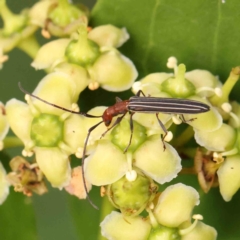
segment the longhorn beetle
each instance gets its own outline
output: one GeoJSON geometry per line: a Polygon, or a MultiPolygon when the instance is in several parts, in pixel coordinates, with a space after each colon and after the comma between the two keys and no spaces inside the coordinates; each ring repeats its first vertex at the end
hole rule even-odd
{"type": "Polygon", "coordinates": [[[18,84],[20,89],[22,92],[47,104],[71,113],[81,115],[90,118],[102,118],[102,120],[93,126],[88,129],[88,133],[84,145],[82,160],[82,174],[85,192],[86,192],[87,198],[90,203],[94,208],[99,209],[91,200],[87,190],[84,171],[84,162],[86,155],[86,151],[88,140],[92,131],[96,128],[102,123],[104,123],[106,127],[109,127],[102,135],[101,138],[109,131],[122,121],[122,120],[127,113],[131,114],[130,115],[130,131],[131,131],[129,143],[128,144],[124,151],[125,154],[131,144],[133,132],[133,115],[138,112],[147,113],[152,113],[156,114],[157,119],[160,125],[164,132],[164,136],[162,138],[164,148],[165,150],[164,140],[167,134],[167,130],[161,121],[158,116],[159,113],[174,114],[179,114],[182,116],[182,120],[185,121],[183,114],[197,114],[206,112],[210,110],[210,108],[208,105],[198,101],[186,99],[170,98],[146,97],[141,90],[134,96],[130,97],[129,100],[122,100],[116,96],[116,103],[105,110],[101,116],[96,116],[92,115],[82,112],[78,112],[71,110],[65,108],[54,104],[49,102],[34,95],[23,89],[20,82],[18,84]],[[120,115],[115,121],[111,127],[110,127],[113,117],[117,116],[120,115]],[[141,97],[140,95],[144,95],[141,97]]]}

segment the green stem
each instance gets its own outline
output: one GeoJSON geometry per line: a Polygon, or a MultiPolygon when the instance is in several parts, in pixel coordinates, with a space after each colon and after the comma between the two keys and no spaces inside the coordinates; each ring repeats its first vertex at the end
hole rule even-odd
{"type": "Polygon", "coordinates": [[[31,35],[31,36],[21,41],[17,46],[17,47],[27,54],[33,59],[35,58],[38,51],[40,47],[35,37],[36,36],[31,35]]]}
{"type": "Polygon", "coordinates": [[[174,145],[176,147],[181,147],[183,146],[193,137],[194,133],[193,128],[190,126],[188,126],[181,134],[181,135],[174,139],[172,143],[172,145],[174,145]]]}
{"type": "MultiPolygon", "coordinates": [[[[114,208],[109,201],[107,196],[103,197],[101,209],[100,218],[100,222],[104,221],[103,220],[106,216],[107,215],[111,213],[111,212],[114,208]]],[[[98,239],[99,240],[106,240],[106,238],[101,235],[101,231],[99,228],[98,239]]]]}
{"type": "Polygon", "coordinates": [[[15,147],[24,146],[23,142],[18,138],[16,137],[7,137],[3,140],[4,144],[4,148],[11,148],[15,147]]]}
{"type": "Polygon", "coordinates": [[[191,159],[195,159],[194,158],[196,154],[196,147],[191,147],[187,148],[183,147],[182,148],[178,148],[178,152],[191,159]]]}
{"type": "Polygon", "coordinates": [[[9,9],[6,4],[6,1],[1,0],[0,3],[0,13],[2,17],[3,21],[6,21],[7,19],[13,17],[11,16],[15,16],[14,15],[9,9]]]}
{"type": "Polygon", "coordinates": [[[223,93],[221,97],[214,95],[211,99],[210,97],[210,101],[213,105],[220,106],[224,103],[227,102],[228,102],[229,96],[231,91],[239,79],[240,71],[240,66],[233,68],[228,78],[224,84],[222,88],[222,93],[223,93]]]}

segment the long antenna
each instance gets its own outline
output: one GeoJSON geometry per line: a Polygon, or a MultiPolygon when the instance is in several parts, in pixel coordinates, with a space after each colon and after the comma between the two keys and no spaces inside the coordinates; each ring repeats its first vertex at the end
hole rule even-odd
{"type": "MultiPolygon", "coordinates": [[[[89,137],[92,131],[99,125],[105,121],[100,121],[100,122],[88,129],[88,133],[84,144],[84,147],[82,159],[82,174],[84,189],[86,193],[87,198],[89,202],[95,209],[99,210],[99,209],[92,201],[88,193],[86,183],[84,169],[84,162],[86,155],[86,150],[89,137]]],[[[79,112],[71,110],[68,109],[57,105],[49,102],[29,92],[22,87],[20,82],[18,82],[19,89],[24,93],[29,95],[34,98],[49,105],[54,107],[71,113],[80,115],[91,118],[99,118],[103,116],[96,116],[88,114],[83,112],[79,112]]]]}
{"type": "Polygon", "coordinates": [[[40,101],[45,103],[56,108],[66,111],[71,113],[80,115],[91,118],[99,118],[103,116],[96,116],[88,114],[83,112],[79,112],[68,109],[57,105],[49,102],[29,92],[22,87],[21,82],[18,82],[19,89],[24,93],[29,95],[34,98],[39,100],[40,101]]]}

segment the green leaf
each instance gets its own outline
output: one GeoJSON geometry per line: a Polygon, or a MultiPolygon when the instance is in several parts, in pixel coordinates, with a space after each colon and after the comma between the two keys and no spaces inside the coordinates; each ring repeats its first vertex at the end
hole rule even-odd
{"type": "Polygon", "coordinates": [[[155,72],[170,71],[165,67],[168,57],[173,56],[177,57],[179,63],[185,63],[188,71],[196,68],[209,70],[214,74],[220,76],[222,81],[226,79],[232,67],[236,66],[240,64],[240,53],[239,49],[240,35],[239,27],[240,17],[239,11],[240,5],[240,1],[236,0],[226,0],[225,4],[220,0],[196,0],[192,1],[180,0],[176,1],[172,0],[125,0],[119,1],[99,0],[95,6],[92,12],[91,24],[94,26],[111,23],[119,27],[126,27],[130,35],[130,39],[122,48],[123,53],[132,59],[136,65],[141,77],[149,73],[155,72]]]}

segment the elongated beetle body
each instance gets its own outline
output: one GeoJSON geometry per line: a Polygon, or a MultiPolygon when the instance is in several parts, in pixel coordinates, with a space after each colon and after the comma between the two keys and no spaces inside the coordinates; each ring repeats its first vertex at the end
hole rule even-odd
{"type": "Polygon", "coordinates": [[[146,97],[142,91],[140,91],[134,96],[127,100],[122,101],[120,98],[116,97],[116,103],[105,110],[101,116],[96,116],[92,115],[82,112],[78,112],[64,108],[55,104],[49,102],[34,95],[23,89],[19,82],[19,87],[21,91],[47,104],[65,111],[84,116],[90,118],[102,118],[102,120],[90,128],[88,129],[88,133],[84,144],[82,160],[82,174],[84,186],[86,193],[88,199],[90,203],[94,208],[99,209],[91,200],[87,191],[84,170],[84,162],[86,155],[86,150],[89,138],[92,131],[96,128],[102,123],[104,123],[108,129],[103,133],[101,137],[105,136],[104,135],[118,124],[120,123],[124,116],[128,113],[130,114],[130,127],[131,133],[129,143],[123,152],[126,152],[131,144],[133,132],[133,115],[136,113],[147,113],[156,114],[157,119],[159,123],[165,134],[162,138],[163,144],[165,148],[164,139],[168,132],[164,125],[161,121],[158,116],[159,113],[174,114],[178,114],[182,115],[182,119],[184,120],[183,114],[197,114],[206,112],[210,110],[210,108],[208,105],[198,101],[186,99],[168,98],[150,97],[146,97]],[[114,116],[119,116],[111,126],[112,120],[114,116]],[[144,96],[140,96],[141,93],[144,96]]]}

